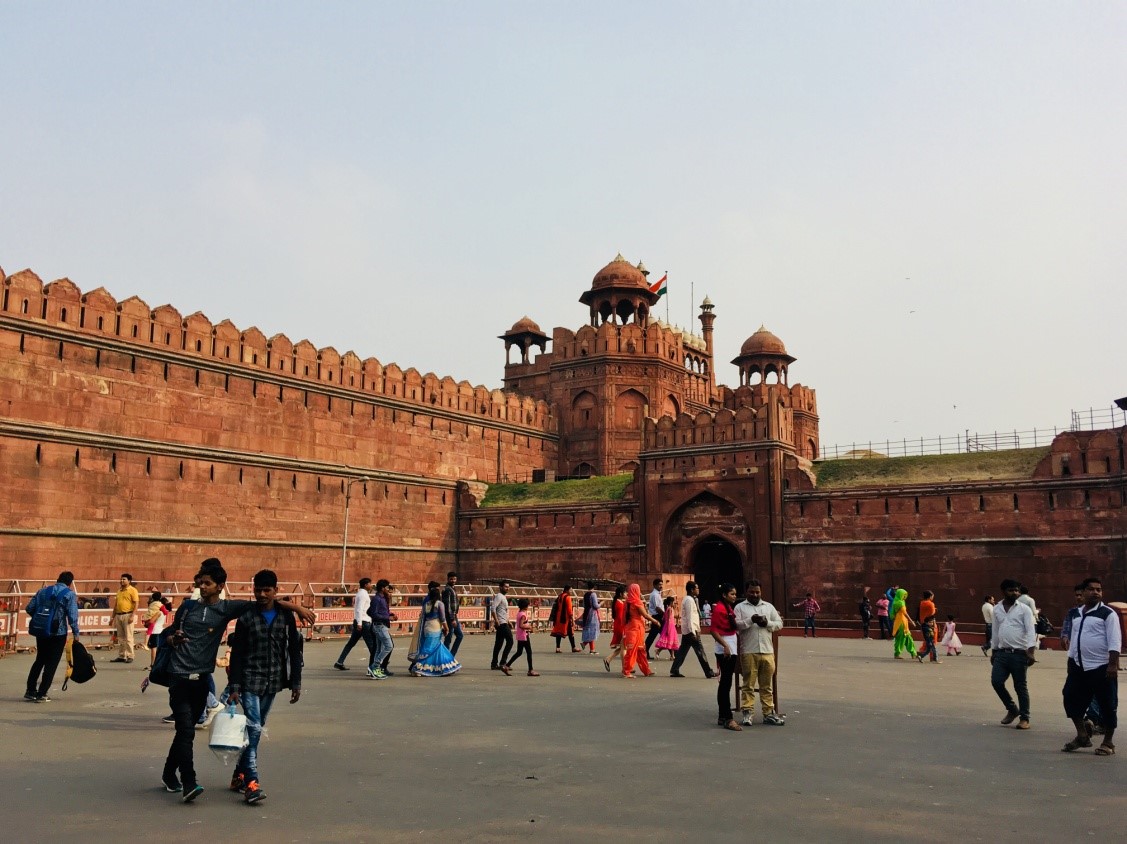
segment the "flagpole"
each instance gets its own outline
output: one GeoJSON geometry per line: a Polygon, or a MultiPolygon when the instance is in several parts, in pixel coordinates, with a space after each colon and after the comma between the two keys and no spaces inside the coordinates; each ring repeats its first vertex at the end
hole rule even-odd
{"type": "Polygon", "coordinates": [[[690,334],[693,334],[693,310],[695,299],[695,282],[691,282],[690,309],[690,316],[687,325],[690,334]]]}
{"type": "MultiPolygon", "coordinates": [[[[666,293],[666,323],[668,324],[670,319],[669,308],[669,297],[666,293]]],[[[664,274],[667,284],[668,271],[666,270],[664,274]]]]}

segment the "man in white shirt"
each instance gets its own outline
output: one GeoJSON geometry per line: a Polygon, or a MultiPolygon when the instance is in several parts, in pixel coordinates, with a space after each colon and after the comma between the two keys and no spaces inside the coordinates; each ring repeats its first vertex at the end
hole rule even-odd
{"type": "Polygon", "coordinates": [[[371,602],[371,594],[374,590],[371,579],[366,577],[360,579],[358,588],[353,599],[354,619],[350,638],[333,667],[342,671],[349,670],[343,663],[356,643],[363,639],[369,650],[368,663],[372,661],[376,648],[375,637],[371,629],[371,620],[368,614],[368,609],[371,602]]]}
{"type": "Polygon", "coordinates": [[[1115,753],[1113,738],[1117,723],[1117,678],[1122,641],[1122,632],[1118,615],[1102,602],[1102,584],[1098,578],[1090,577],[1083,582],[1084,605],[1074,619],[1068,649],[1067,676],[1063,691],[1065,711],[1076,727],[1077,735],[1061,749],[1067,753],[1092,744],[1085,720],[1085,714],[1094,698],[1097,702],[1104,731],[1103,743],[1094,751],[1096,755],[1109,756],[1115,753]]]}
{"type": "Polygon", "coordinates": [[[500,666],[507,663],[510,651],[514,643],[514,638],[509,618],[509,607],[507,594],[511,585],[506,581],[501,581],[498,587],[498,592],[493,595],[490,604],[490,616],[495,628],[495,640],[490,669],[495,670],[500,670],[500,666]]]}
{"type": "Polygon", "coordinates": [[[652,582],[653,588],[648,599],[648,612],[653,618],[658,620],[657,623],[652,623],[645,642],[646,655],[652,662],[653,658],[650,654],[650,648],[660,633],[664,610],[664,599],[662,589],[663,582],[661,578],[655,578],[652,582]]]}
{"type": "Polygon", "coordinates": [[[992,667],[991,684],[1008,712],[1000,724],[1007,725],[1018,719],[1017,730],[1030,729],[1030,702],[1026,678],[1027,669],[1034,663],[1037,643],[1033,615],[1028,606],[1018,600],[1020,593],[1020,583],[1009,578],[1000,584],[1004,597],[1002,603],[995,605],[993,612],[991,651],[990,659],[992,667]],[[1011,677],[1019,701],[1016,705],[1005,685],[1005,681],[1011,677]]]}
{"type": "Polygon", "coordinates": [[[745,600],[735,606],[735,621],[738,632],[739,657],[742,680],[741,691],[742,725],[749,726],[753,725],[754,692],[758,683],[764,725],[785,726],[785,719],[775,712],[773,690],[775,664],[772,634],[782,629],[783,620],[771,603],[762,600],[761,583],[756,580],[750,580],[745,591],[745,600]]]}
{"type": "Polygon", "coordinates": [[[990,647],[992,635],[993,612],[995,604],[995,598],[991,595],[987,595],[981,609],[982,614],[985,626],[985,635],[981,648],[984,654],[988,653],[990,647]]]}
{"type": "Polygon", "coordinates": [[[670,671],[670,677],[684,677],[680,670],[690,648],[694,651],[706,678],[711,679],[715,675],[706,659],[700,637],[701,629],[701,620],[697,602],[699,589],[695,582],[689,581],[685,585],[686,595],[681,604],[680,628],[682,637],[681,643],[670,671]]]}

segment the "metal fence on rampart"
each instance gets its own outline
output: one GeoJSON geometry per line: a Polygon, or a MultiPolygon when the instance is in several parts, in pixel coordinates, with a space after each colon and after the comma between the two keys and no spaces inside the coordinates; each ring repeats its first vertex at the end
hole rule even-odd
{"type": "Polygon", "coordinates": [[[1071,412],[1071,424],[1067,427],[1038,428],[984,433],[967,431],[959,434],[912,438],[888,438],[821,446],[821,459],[863,459],[873,457],[899,457],[1000,451],[1048,446],[1056,436],[1065,431],[1083,431],[1108,429],[1127,425],[1127,411],[1112,406],[1071,412]]]}

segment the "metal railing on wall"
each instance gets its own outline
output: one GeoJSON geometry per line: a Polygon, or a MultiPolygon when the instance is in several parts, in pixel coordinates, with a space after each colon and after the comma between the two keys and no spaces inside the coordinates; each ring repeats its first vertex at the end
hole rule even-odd
{"type": "Polygon", "coordinates": [[[1064,431],[1087,431],[1113,428],[1127,425],[1127,412],[1112,406],[1071,412],[1071,424],[1067,427],[1038,428],[984,433],[966,431],[960,434],[925,437],[857,441],[846,444],[825,445],[821,447],[821,459],[864,459],[872,457],[898,457],[970,453],[1044,447],[1050,445],[1055,437],[1064,431]]]}

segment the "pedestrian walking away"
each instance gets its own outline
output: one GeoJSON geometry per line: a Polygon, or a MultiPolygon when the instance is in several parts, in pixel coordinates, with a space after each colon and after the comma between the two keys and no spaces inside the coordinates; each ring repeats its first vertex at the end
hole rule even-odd
{"type": "Polygon", "coordinates": [[[689,650],[692,649],[706,678],[710,679],[716,676],[706,658],[701,640],[701,616],[698,606],[699,586],[693,581],[688,581],[685,586],[686,595],[681,604],[681,617],[680,621],[681,643],[670,671],[671,677],[683,677],[681,670],[689,650]]]}
{"type": "Polygon", "coordinates": [[[1000,723],[1007,726],[1017,720],[1017,730],[1030,729],[1030,700],[1027,684],[1027,668],[1034,664],[1037,643],[1032,612],[1024,603],[1019,602],[1020,585],[1016,580],[1006,579],[1000,585],[1004,600],[993,608],[992,634],[990,659],[992,667],[991,684],[1006,709],[1006,714],[1000,723]],[[1005,684],[1011,676],[1017,699],[1015,703],[1005,684]]]}
{"type": "Polygon", "coordinates": [[[560,654],[562,640],[565,636],[568,639],[573,653],[578,653],[579,649],[576,645],[574,634],[575,625],[571,591],[571,584],[565,584],[553,605],[551,616],[552,627],[551,632],[556,644],[555,652],[560,654]]]}
{"type": "Polygon", "coordinates": [[[36,654],[26,681],[24,699],[40,703],[50,702],[49,691],[66,645],[68,626],[75,640],[80,637],[77,596],[73,589],[74,574],[69,571],[63,571],[59,575],[55,584],[39,589],[26,606],[26,611],[30,617],[29,631],[36,639],[36,654]]]}
{"type": "Polygon", "coordinates": [[[368,650],[368,663],[372,660],[376,645],[368,612],[373,590],[371,578],[364,577],[359,580],[358,588],[353,597],[353,612],[354,616],[350,637],[333,666],[338,670],[348,670],[345,661],[352,649],[359,641],[363,640],[368,650]]]}
{"type": "Polygon", "coordinates": [[[581,649],[588,649],[592,655],[597,654],[595,647],[598,635],[600,631],[601,619],[599,601],[594,581],[587,581],[587,588],[583,601],[581,649]]]}
{"type": "Polygon", "coordinates": [[[241,703],[247,721],[247,744],[237,762],[230,785],[230,790],[243,794],[246,803],[251,804],[263,801],[267,795],[261,788],[258,765],[258,747],[277,693],[290,689],[290,704],[299,702],[302,687],[303,641],[292,613],[279,607],[276,602],[278,581],[276,572],[264,569],[255,574],[253,581],[255,608],[239,617],[232,637],[228,700],[235,705],[241,703]]]}
{"type": "Polygon", "coordinates": [[[376,646],[366,673],[370,678],[380,680],[386,679],[390,676],[385,668],[394,649],[394,642],[390,631],[391,623],[398,619],[397,615],[390,610],[391,593],[394,588],[386,578],[381,578],[377,583],[368,610],[373,636],[376,646]]]}
{"type": "Polygon", "coordinates": [[[1102,602],[1102,583],[1098,578],[1089,577],[1082,583],[1084,603],[1075,619],[1068,648],[1067,673],[1063,691],[1065,713],[1075,724],[1077,735],[1061,749],[1067,752],[1092,745],[1086,715],[1094,699],[1098,705],[1100,722],[1104,731],[1103,741],[1093,752],[1098,756],[1110,756],[1115,754],[1114,735],[1117,725],[1117,677],[1122,644],[1122,628],[1116,612],[1102,602]]]}

